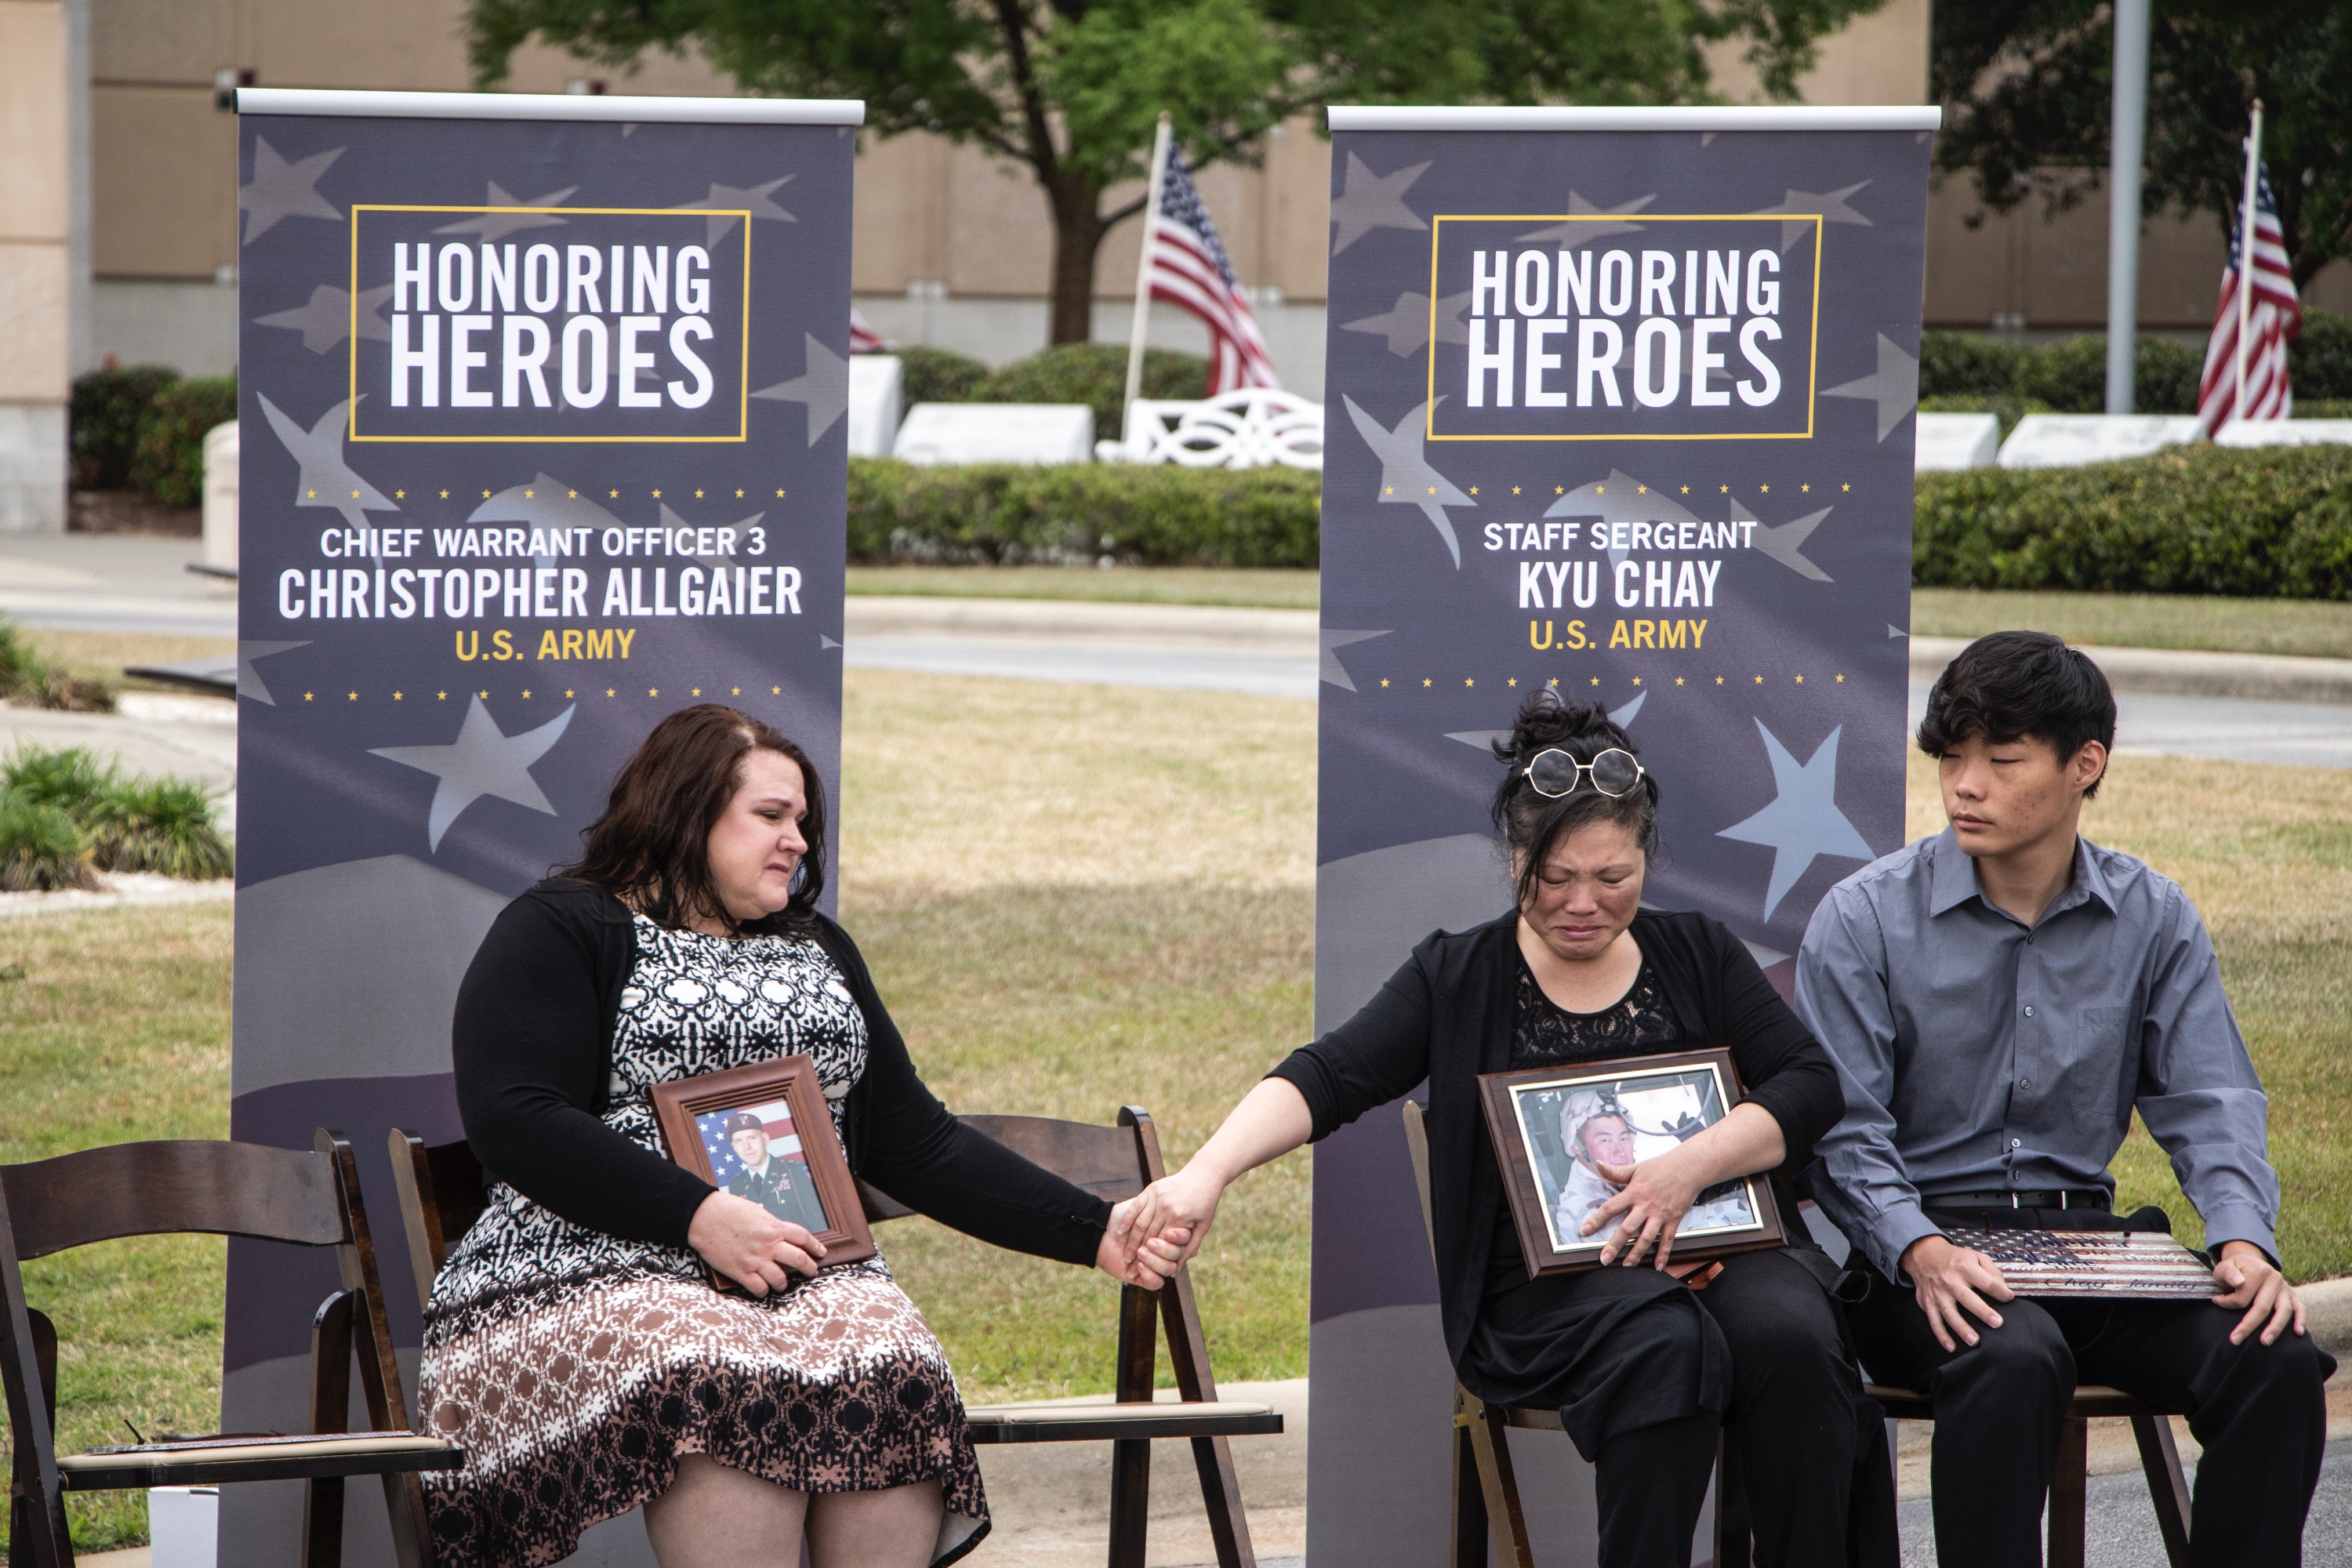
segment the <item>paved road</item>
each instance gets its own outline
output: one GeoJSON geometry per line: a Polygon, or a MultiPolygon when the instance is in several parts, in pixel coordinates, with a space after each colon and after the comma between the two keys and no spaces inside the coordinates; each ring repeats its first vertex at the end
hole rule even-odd
{"type": "MultiPolygon", "coordinates": [[[[2090,1478],[2087,1536],[2087,1568],[2164,1568],[2167,1562],[2143,1477],[2136,1472],[2090,1478]]],[[[2305,1530],[2305,1568],[2352,1568],[2352,1438],[2329,1443],[2320,1484],[2305,1530]]],[[[1929,1500],[1920,1498],[1899,1504],[1904,1568],[1937,1568],[1929,1500]]]]}
{"type": "Polygon", "coordinates": [[[62,534],[0,537],[0,612],[28,626],[58,629],[153,632],[228,637],[236,635],[235,584],[186,571],[187,563],[202,557],[199,541],[120,535],[62,534]]]}

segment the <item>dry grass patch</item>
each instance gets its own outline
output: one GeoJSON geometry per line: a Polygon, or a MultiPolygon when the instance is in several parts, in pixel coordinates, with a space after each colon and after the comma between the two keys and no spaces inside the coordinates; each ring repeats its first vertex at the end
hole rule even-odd
{"type": "Polygon", "coordinates": [[[958,565],[851,565],[846,588],[851,595],[888,595],[1184,604],[1313,610],[1319,605],[1319,574],[1312,569],[1119,566],[1108,569],[1087,567],[958,565]]]}
{"type": "Polygon", "coordinates": [[[79,679],[122,683],[126,667],[229,656],[236,649],[233,638],[174,634],[76,630],[26,627],[19,634],[46,660],[79,679]]]}

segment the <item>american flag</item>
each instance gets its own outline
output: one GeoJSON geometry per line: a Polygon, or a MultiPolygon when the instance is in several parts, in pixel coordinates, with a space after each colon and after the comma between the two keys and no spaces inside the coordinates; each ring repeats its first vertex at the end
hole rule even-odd
{"type": "Polygon", "coordinates": [[[2300,305],[2265,164],[2258,166],[2251,308],[2248,315],[2244,409],[2237,408],[2238,290],[2245,272],[2242,254],[2243,212],[2232,228],[2229,259],[2221,281],[2216,316],[2200,381],[2197,412],[2201,433],[2209,436],[2233,419],[2284,419],[2292,414],[2287,345],[2301,330],[2300,305]]]}
{"type": "Polygon", "coordinates": [[[1170,149],[1157,219],[1146,236],[1150,247],[1150,295],[1190,311],[1207,326],[1211,339],[1212,369],[1208,395],[1213,396],[1247,387],[1279,386],[1266,346],[1211,217],[1200,197],[1180,149],[1170,149]]]}
{"type": "Polygon", "coordinates": [[[723,1191],[743,1166],[724,1130],[724,1123],[740,1109],[760,1116],[771,1141],[771,1158],[787,1158],[805,1171],[805,1159],[793,1128],[788,1103],[782,1100],[697,1115],[696,1121],[712,1167],[714,1184],[723,1191]]]}
{"type": "Polygon", "coordinates": [[[887,352],[889,345],[876,328],[853,306],[850,316],[852,353],[879,353],[887,352]]]}

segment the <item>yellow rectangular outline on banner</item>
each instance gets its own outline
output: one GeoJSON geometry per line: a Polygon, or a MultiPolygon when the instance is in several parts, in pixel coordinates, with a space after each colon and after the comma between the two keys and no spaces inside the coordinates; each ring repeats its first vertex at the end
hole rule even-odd
{"type": "Polygon", "coordinates": [[[1772,440],[1812,438],[1817,399],[1819,307],[1823,219],[1821,215],[1696,214],[1438,214],[1432,218],[1430,321],[1427,349],[1425,439],[1435,441],[1550,441],[1772,440]],[[1442,435],[1434,431],[1434,372],[1438,260],[1443,225],[1448,221],[1531,223],[1566,222],[1655,223],[1743,221],[1765,223],[1811,222],[1815,227],[1806,426],[1802,431],[1749,433],[1731,432],[1663,432],[1536,435],[1442,435]]]}
{"type": "Polygon", "coordinates": [[[416,204],[354,204],[351,208],[350,309],[347,437],[350,441],[383,443],[548,444],[615,443],[647,444],[742,443],[748,439],[748,375],[752,213],[748,209],[573,207],[512,205],[448,205],[416,204]],[[358,343],[357,319],[360,213],[372,211],[450,213],[577,214],[590,216],[656,216],[686,218],[737,216],[743,224],[743,307],[739,395],[739,429],[734,435],[698,436],[406,436],[361,435],[355,427],[359,400],[356,385],[358,343]]]}

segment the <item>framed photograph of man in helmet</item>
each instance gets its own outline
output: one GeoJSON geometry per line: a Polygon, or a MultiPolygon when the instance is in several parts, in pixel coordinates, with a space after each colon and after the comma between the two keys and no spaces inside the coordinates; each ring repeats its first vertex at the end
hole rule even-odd
{"type": "MultiPolygon", "coordinates": [[[[1483,1105],[1530,1278],[1600,1267],[1601,1250],[1616,1230],[1614,1215],[1585,1235],[1583,1226],[1623,1188],[1609,1175],[1667,1151],[1720,1121],[1742,1097],[1729,1051],[1711,1049],[1481,1075],[1483,1105]]],[[[1678,1266],[1785,1243],[1782,1220],[1766,1173],[1723,1182],[1700,1192],[1676,1227],[1671,1259],[1678,1266]]]]}
{"type": "MultiPolygon", "coordinates": [[[[803,1054],[654,1085],[648,1091],[668,1158],[720,1189],[758,1204],[775,1218],[801,1227],[824,1247],[824,1266],[869,1259],[876,1252],[860,1198],[835,1129],[812,1057],[803,1054]]],[[[724,1289],[740,1289],[714,1272],[713,1281],[724,1289]]]]}

